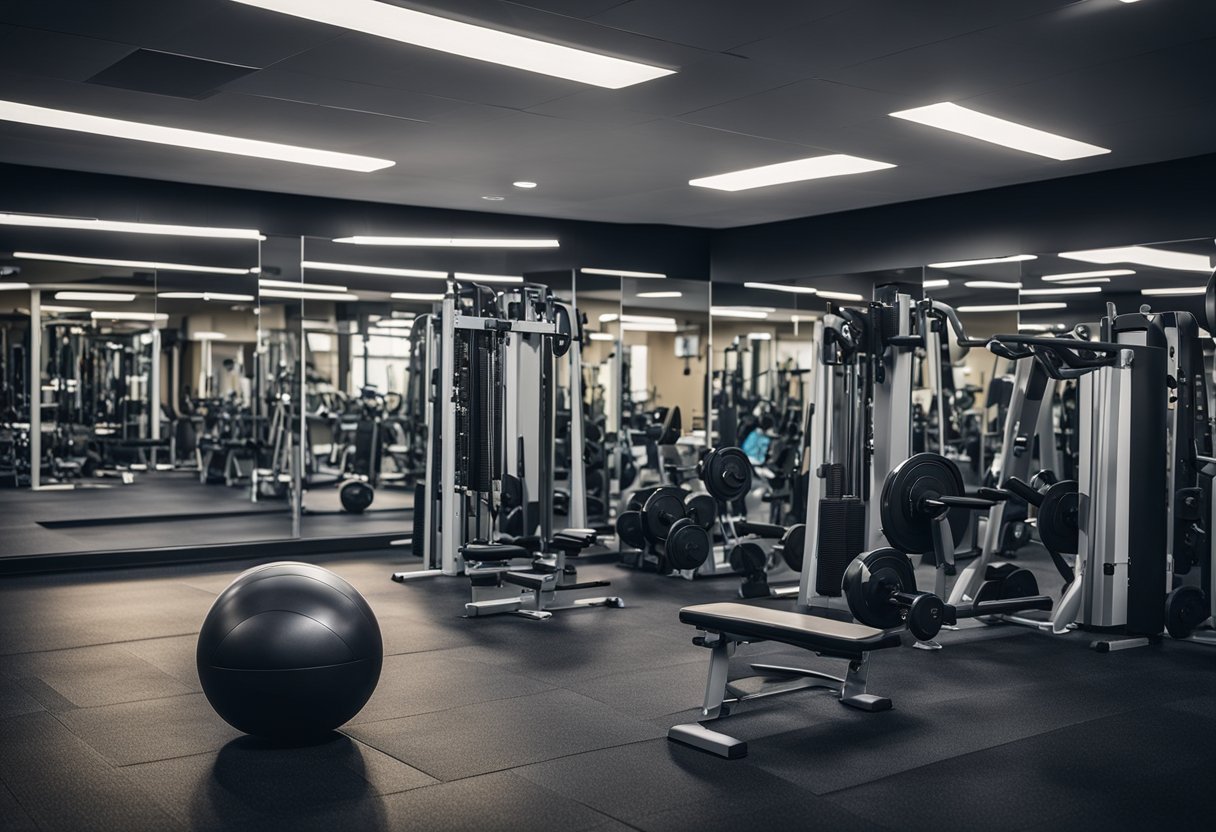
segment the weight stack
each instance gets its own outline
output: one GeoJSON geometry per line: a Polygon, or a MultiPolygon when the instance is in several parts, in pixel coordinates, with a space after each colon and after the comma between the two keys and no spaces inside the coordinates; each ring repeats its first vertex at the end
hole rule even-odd
{"type": "Polygon", "coordinates": [[[865,549],[865,505],[859,498],[851,497],[822,499],[819,504],[819,532],[816,574],[816,586],[819,594],[832,597],[839,596],[845,571],[854,558],[865,549]]]}

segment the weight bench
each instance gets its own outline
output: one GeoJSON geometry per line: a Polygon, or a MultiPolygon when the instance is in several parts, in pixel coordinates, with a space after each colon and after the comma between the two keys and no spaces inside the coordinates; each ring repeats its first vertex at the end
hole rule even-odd
{"type": "MultiPolygon", "coordinates": [[[[694,639],[695,644],[711,649],[711,656],[702,715],[705,721],[725,718],[742,702],[810,688],[828,688],[838,691],[841,704],[870,712],[889,710],[892,706],[890,699],[868,693],[866,687],[868,655],[871,651],[900,646],[900,633],[811,615],[730,602],[685,607],[680,612],[680,620],[706,633],[694,639]],[[750,665],[762,675],[748,678],[765,679],[773,675],[788,676],[794,679],[748,694],[736,687],[743,679],[728,681],[729,661],[739,643],[773,641],[808,650],[822,656],[847,660],[848,668],[844,679],[808,669],[758,664],[750,665]]],[[[748,751],[745,742],[705,727],[700,721],[673,726],[668,733],[669,739],[730,759],[744,757],[748,751]]]]}
{"type": "Polygon", "coordinates": [[[564,607],[551,606],[557,592],[609,586],[609,581],[577,582],[575,569],[565,564],[566,557],[577,553],[595,543],[597,535],[594,529],[568,528],[555,533],[544,548],[557,551],[557,556],[548,556],[541,551],[542,541],[538,538],[516,538],[513,542],[479,543],[467,544],[459,549],[466,563],[466,572],[472,583],[474,599],[465,605],[467,615],[471,617],[503,613],[509,613],[536,620],[548,620],[555,610],[595,606],[624,607],[623,599],[615,596],[579,599],[564,607]],[[526,570],[512,570],[509,561],[521,558],[532,558],[531,567],[526,570]],[[525,607],[526,593],[530,593],[531,603],[525,607]]]}

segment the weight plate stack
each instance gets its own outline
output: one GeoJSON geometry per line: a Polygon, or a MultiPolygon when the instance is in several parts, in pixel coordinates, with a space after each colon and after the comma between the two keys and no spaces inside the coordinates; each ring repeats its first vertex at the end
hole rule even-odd
{"type": "Polygon", "coordinates": [[[912,593],[916,591],[915,576],[912,564],[907,555],[895,549],[887,547],[861,554],[846,568],[842,589],[853,616],[861,623],[880,629],[891,629],[904,624],[903,610],[889,601],[895,592],[912,593]]]}

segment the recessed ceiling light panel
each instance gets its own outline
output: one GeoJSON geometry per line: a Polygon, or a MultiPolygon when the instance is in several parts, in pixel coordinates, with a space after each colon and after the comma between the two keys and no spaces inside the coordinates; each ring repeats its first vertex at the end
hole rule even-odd
{"type": "Polygon", "coordinates": [[[795,182],[845,175],[856,174],[892,168],[893,164],[842,154],[832,154],[751,168],[690,180],[688,185],[732,192],[795,182]]]}
{"type": "Polygon", "coordinates": [[[1109,149],[1085,143],[969,109],[950,102],[942,102],[922,107],[890,113],[890,116],[918,123],[1029,153],[1063,161],[1110,153],[1109,149]]]}

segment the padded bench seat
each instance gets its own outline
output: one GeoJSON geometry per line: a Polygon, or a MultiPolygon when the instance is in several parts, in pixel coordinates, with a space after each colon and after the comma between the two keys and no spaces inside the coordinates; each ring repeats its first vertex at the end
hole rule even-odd
{"type": "Polygon", "coordinates": [[[681,621],[707,631],[745,639],[774,641],[809,650],[824,655],[848,659],[859,658],[865,652],[898,646],[902,643],[899,633],[812,615],[731,602],[721,602],[682,608],[679,615],[681,621]]]}
{"type": "Polygon", "coordinates": [[[523,546],[505,543],[470,543],[461,547],[460,551],[466,560],[475,562],[500,561],[518,558],[528,558],[533,553],[523,546]]]}

